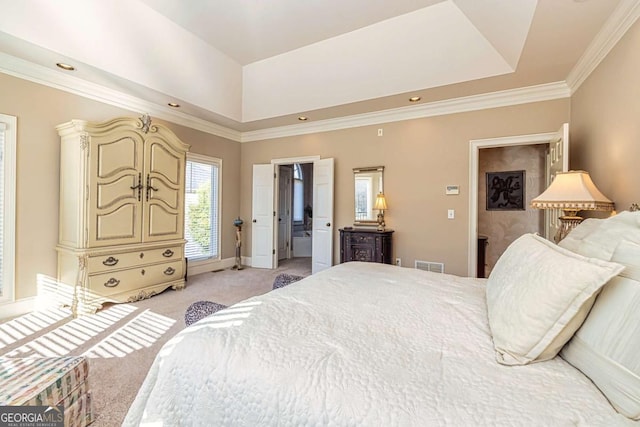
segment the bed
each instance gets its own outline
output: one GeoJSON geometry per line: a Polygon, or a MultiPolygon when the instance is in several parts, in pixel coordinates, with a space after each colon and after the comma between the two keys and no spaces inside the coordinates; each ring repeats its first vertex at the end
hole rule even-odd
{"type": "MultiPolygon", "coordinates": [[[[381,264],[353,262],[338,265],[288,286],[242,302],[218,312],[181,331],[161,349],[124,421],[124,425],[309,426],[483,426],[537,425],[542,426],[639,426],[634,412],[640,400],[637,390],[638,367],[630,366],[631,386],[621,392],[624,402],[614,392],[602,393],[610,377],[592,379],[568,362],[576,357],[551,354],[575,346],[571,339],[588,314],[601,289],[623,272],[624,263],[611,262],[616,250],[607,251],[608,260],[598,260],[578,254],[578,248],[595,246],[587,237],[610,220],[592,220],[576,233],[576,239],[566,241],[569,248],[548,247],[535,236],[519,239],[521,248],[509,248],[501,266],[497,264],[488,280],[433,273],[381,264]],[[525,273],[541,282],[541,265],[549,257],[555,262],[559,250],[563,258],[554,270],[576,261],[579,272],[604,282],[590,293],[565,322],[573,328],[560,344],[556,333],[547,347],[538,352],[539,341],[519,354],[519,340],[527,333],[528,308],[519,308],[502,329],[498,323],[504,314],[502,279],[526,281],[525,273]],[[536,259],[533,274],[509,263],[527,264],[536,259]],[[502,342],[517,327],[515,343],[502,342]],[[590,269],[609,268],[605,274],[590,269]]],[[[631,338],[632,350],[623,349],[623,355],[638,354],[638,328],[633,326],[629,336],[629,316],[625,316],[623,339],[616,341],[618,348],[631,338]]],[[[632,314],[640,311],[640,291],[636,285],[634,306],[624,308],[632,314]]],[[[544,304],[534,292],[518,299],[537,298],[535,306],[544,304]]],[[[566,276],[566,271],[551,272],[553,281],[566,276]]],[[[640,215],[629,220],[640,231],[640,215]]],[[[639,359],[631,355],[632,366],[639,359]]],[[[554,329],[545,326],[545,334],[554,329]]]]}

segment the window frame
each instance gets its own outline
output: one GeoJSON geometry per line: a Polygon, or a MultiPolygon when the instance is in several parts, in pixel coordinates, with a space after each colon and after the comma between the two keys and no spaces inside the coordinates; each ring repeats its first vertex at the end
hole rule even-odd
{"type": "Polygon", "coordinates": [[[17,136],[17,117],[3,114],[0,114],[0,132],[4,132],[4,148],[3,152],[4,158],[3,183],[3,203],[1,215],[3,215],[2,256],[2,293],[0,296],[0,304],[11,303],[15,301],[15,223],[16,201],[16,158],[17,136]]]}
{"type": "Polygon", "coordinates": [[[189,266],[207,263],[213,261],[221,261],[221,214],[222,187],[222,159],[211,156],[188,152],[186,156],[185,169],[185,194],[184,207],[185,211],[184,218],[184,226],[186,230],[186,221],[187,217],[186,212],[187,208],[186,203],[186,162],[192,162],[212,165],[217,167],[217,180],[218,186],[217,190],[216,211],[215,215],[216,221],[215,227],[217,233],[216,246],[215,250],[216,254],[215,256],[192,259],[189,260],[189,266]]]}

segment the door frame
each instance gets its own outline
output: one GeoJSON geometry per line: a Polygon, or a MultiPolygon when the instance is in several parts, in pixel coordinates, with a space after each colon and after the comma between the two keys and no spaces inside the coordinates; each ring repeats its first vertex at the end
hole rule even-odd
{"type": "Polygon", "coordinates": [[[469,151],[469,208],[468,241],[468,277],[476,277],[477,271],[477,243],[476,241],[478,233],[478,195],[479,149],[541,144],[547,144],[555,138],[557,132],[502,137],[470,140],[469,151]]]}
{"type": "MultiPolygon", "coordinates": [[[[275,165],[276,177],[279,181],[279,165],[288,165],[296,163],[313,163],[321,159],[320,155],[314,155],[312,156],[293,157],[287,158],[282,158],[272,159],[270,163],[275,165]]],[[[278,185],[276,185],[274,189],[274,202],[273,200],[274,207],[277,206],[280,197],[278,185]]],[[[276,254],[274,261],[274,268],[277,268],[279,264],[279,257],[277,244],[275,244],[276,254]]],[[[276,226],[274,226],[274,242],[278,242],[278,231],[276,226]]],[[[313,257],[312,260],[313,263],[313,257]]]]}

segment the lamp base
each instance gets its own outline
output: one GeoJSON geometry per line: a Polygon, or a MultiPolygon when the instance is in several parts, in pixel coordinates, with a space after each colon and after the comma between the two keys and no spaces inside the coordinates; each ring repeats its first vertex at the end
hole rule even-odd
{"type": "Polygon", "coordinates": [[[578,225],[585,219],[575,215],[566,215],[564,216],[560,216],[559,219],[561,223],[558,229],[554,238],[555,243],[559,243],[563,239],[578,225]]]}
{"type": "Polygon", "coordinates": [[[377,218],[378,227],[377,225],[377,231],[384,231],[385,229],[384,214],[382,213],[378,213],[377,218]]]}

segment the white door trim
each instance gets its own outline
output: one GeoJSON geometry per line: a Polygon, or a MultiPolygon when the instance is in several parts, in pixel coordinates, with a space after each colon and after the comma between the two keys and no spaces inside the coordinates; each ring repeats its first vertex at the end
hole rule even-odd
{"type": "Polygon", "coordinates": [[[479,149],[522,145],[545,144],[549,142],[556,136],[557,132],[544,133],[524,135],[470,140],[469,153],[469,217],[468,240],[468,277],[476,277],[477,261],[477,250],[478,204],[478,184],[479,162],[479,149]]]}
{"type": "Polygon", "coordinates": [[[271,164],[279,165],[284,164],[284,165],[298,163],[312,163],[322,158],[318,155],[313,156],[308,156],[298,157],[286,158],[272,159],[271,164]]]}

